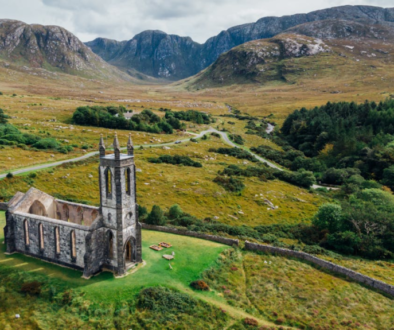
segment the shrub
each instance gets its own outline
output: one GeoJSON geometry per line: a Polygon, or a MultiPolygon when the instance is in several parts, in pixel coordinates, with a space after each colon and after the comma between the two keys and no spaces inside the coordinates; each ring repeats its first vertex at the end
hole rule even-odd
{"type": "Polygon", "coordinates": [[[39,295],[41,292],[42,283],[41,283],[37,281],[33,281],[31,282],[27,282],[22,285],[21,289],[21,293],[32,295],[39,295]]]}
{"type": "Polygon", "coordinates": [[[146,224],[157,225],[161,226],[166,224],[165,218],[161,209],[158,205],[154,205],[152,208],[152,209],[146,220],[146,224]]]}
{"type": "Polygon", "coordinates": [[[170,219],[176,219],[180,217],[183,213],[183,212],[179,205],[178,204],[174,204],[169,210],[169,211],[168,215],[170,219]]]}
{"type": "Polygon", "coordinates": [[[231,140],[237,144],[242,145],[244,144],[244,140],[241,135],[231,134],[229,136],[231,140]]]}
{"type": "Polygon", "coordinates": [[[245,318],[243,321],[244,324],[248,326],[250,326],[257,327],[258,325],[258,321],[252,318],[245,318]]]}
{"type": "Polygon", "coordinates": [[[331,233],[336,232],[340,228],[342,221],[342,209],[340,205],[330,203],[326,203],[319,207],[319,209],[313,219],[313,225],[314,225],[321,230],[327,230],[331,233]]]}
{"type": "Polygon", "coordinates": [[[245,186],[241,180],[231,177],[227,178],[227,177],[218,176],[212,181],[220,185],[226,190],[232,192],[241,192],[245,187],[245,186]]]}
{"type": "Polygon", "coordinates": [[[209,287],[207,283],[205,281],[201,280],[197,280],[190,283],[190,285],[193,289],[203,291],[209,291],[209,287]]]}
{"type": "Polygon", "coordinates": [[[176,156],[167,155],[163,155],[157,158],[151,158],[150,157],[149,162],[154,163],[159,163],[157,164],[165,163],[175,165],[181,165],[194,167],[198,167],[198,168],[202,167],[202,164],[198,162],[193,161],[190,157],[186,156],[174,155],[176,156]]]}
{"type": "Polygon", "coordinates": [[[192,311],[198,303],[195,299],[183,293],[178,292],[167,288],[159,287],[152,287],[141,290],[137,299],[137,307],[157,312],[187,313],[192,311]]]}
{"type": "Polygon", "coordinates": [[[213,152],[217,153],[224,154],[235,157],[239,159],[245,159],[254,162],[258,162],[258,161],[255,157],[245,150],[240,148],[222,148],[214,149],[216,148],[211,148],[210,147],[209,152],[213,152]]]}
{"type": "Polygon", "coordinates": [[[55,139],[51,138],[45,138],[40,140],[33,145],[34,148],[41,149],[56,149],[61,147],[59,143],[55,139]]]}
{"type": "Polygon", "coordinates": [[[9,172],[8,174],[7,172],[6,178],[8,179],[12,179],[14,177],[13,173],[9,172]]]}
{"type": "Polygon", "coordinates": [[[29,178],[36,178],[37,177],[37,173],[34,172],[29,174],[29,178]]]}

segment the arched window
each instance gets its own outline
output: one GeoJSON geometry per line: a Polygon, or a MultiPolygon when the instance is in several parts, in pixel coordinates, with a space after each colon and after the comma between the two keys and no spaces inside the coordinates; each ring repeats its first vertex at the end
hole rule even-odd
{"type": "Polygon", "coordinates": [[[59,227],[55,227],[55,252],[56,254],[60,254],[60,240],[59,227]]]}
{"type": "Polygon", "coordinates": [[[44,239],[43,226],[41,222],[38,227],[39,231],[39,245],[41,250],[45,249],[44,248],[44,239]]]}
{"type": "Polygon", "coordinates": [[[97,218],[98,214],[98,211],[97,210],[93,210],[91,214],[92,220],[93,221],[97,218]]]}
{"type": "Polygon", "coordinates": [[[63,213],[64,219],[65,221],[69,221],[69,208],[65,203],[62,208],[63,209],[63,213]]]}
{"type": "Polygon", "coordinates": [[[29,213],[41,216],[46,216],[46,210],[44,206],[40,201],[36,200],[31,206],[29,210],[29,213]]]}
{"type": "Polygon", "coordinates": [[[107,197],[111,197],[112,193],[112,174],[110,169],[108,167],[105,171],[106,190],[106,195],[107,197]]]}
{"type": "Polygon", "coordinates": [[[71,256],[74,260],[76,257],[76,239],[75,232],[73,229],[70,234],[71,242],[71,256]]]}
{"type": "Polygon", "coordinates": [[[28,245],[30,244],[29,235],[29,230],[28,221],[26,218],[24,221],[24,228],[25,240],[25,244],[28,245]]]}
{"type": "Polygon", "coordinates": [[[108,257],[109,259],[113,259],[114,255],[113,246],[113,235],[111,231],[108,231],[107,234],[108,253],[108,257]]]}
{"type": "Polygon", "coordinates": [[[129,195],[131,194],[131,190],[130,175],[131,173],[130,168],[126,168],[128,169],[125,169],[125,182],[126,194],[129,195]]]}

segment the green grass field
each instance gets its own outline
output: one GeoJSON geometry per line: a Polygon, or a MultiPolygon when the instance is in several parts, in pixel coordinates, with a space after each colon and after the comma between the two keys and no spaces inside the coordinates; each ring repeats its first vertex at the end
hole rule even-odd
{"type": "MultiPolygon", "coordinates": [[[[74,270],[68,269],[19,254],[8,256],[4,255],[5,245],[1,246],[0,267],[7,267],[28,272],[45,274],[50,277],[58,278],[67,281],[70,286],[76,289],[82,287],[88,298],[103,300],[121,300],[139,291],[143,287],[163,285],[181,290],[188,288],[190,282],[197,279],[203,271],[212,265],[226,246],[213,242],[182,236],[144,230],[142,234],[143,240],[143,259],[146,263],[145,267],[140,267],[135,273],[122,278],[116,278],[110,273],[102,273],[88,280],[81,279],[82,273],[74,270]],[[149,249],[150,245],[157,244],[163,241],[170,242],[174,247],[157,251],[149,249]],[[162,254],[169,254],[175,251],[175,259],[171,263],[172,271],[169,266],[169,262],[162,258],[162,254]]],[[[3,229],[5,222],[4,212],[0,212],[0,228],[3,229]]],[[[0,242],[4,240],[4,234],[1,229],[0,242]]]]}

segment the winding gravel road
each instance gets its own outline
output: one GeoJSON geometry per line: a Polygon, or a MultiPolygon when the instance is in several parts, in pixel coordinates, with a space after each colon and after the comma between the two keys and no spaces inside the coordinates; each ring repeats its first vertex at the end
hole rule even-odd
{"type": "MultiPolygon", "coordinates": [[[[45,164],[37,165],[25,168],[15,170],[11,170],[12,174],[16,175],[47,168],[54,167],[67,163],[77,162],[94,156],[100,154],[96,150],[95,152],[91,152],[79,157],[45,164]]],[[[194,134],[194,138],[201,138],[204,134],[216,132],[215,133],[219,134],[226,144],[230,145],[234,147],[241,148],[231,141],[225,132],[219,131],[213,128],[208,129],[198,134],[194,134]]],[[[279,169],[276,165],[258,156],[246,149],[245,149],[253,155],[260,161],[265,163],[274,168],[279,169]]],[[[174,145],[175,141],[167,143],[159,144],[151,144],[143,145],[143,147],[161,147],[165,146],[174,145]]],[[[0,179],[5,178],[8,173],[3,173],[5,174],[0,174],[0,179]]],[[[190,141],[190,137],[186,139],[179,140],[177,141],[185,142],[190,141]]],[[[139,145],[135,145],[135,147],[140,147],[139,145]]],[[[121,148],[124,150],[127,148],[121,148]]]]}
{"type": "MultiPolygon", "coordinates": [[[[47,168],[54,167],[67,163],[77,162],[94,156],[99,154],[98,150],[96,152],[91,152],[79,157],[74,158],[50,163],[33,166],[12,171],[13,170],[9,171],[14,175],[22,174],[28,172],[39,170],[47,168]]],[[[283,169],[279,167],[275,164],[263,158],[252,152],[246,148],[240,146],[231,141],[228,136],[225,132],[219,131],[211,127],[207,130],[203,131],[198,134],[193,134],[195,138],[200,138],[204,135],[208,133],[215,133],[219,134],[224,142],[232,147],[241,148],[245,150],[255,157],[260,161],[275,169],[283,171],[283,169]]],[[[143,145],[143,147],[161,147],[165,146],[174,145],[175,141],[167,143],[159,144],[151,144],[143,145]]],[[[8,173],[3,173],[5,174],[0,174],[0,179],[5,178],[8,173]]],[[[190,141],[190,137],[186,139],[179,140],[177,141],[185,142],[190,141]]],[[[322,187],[324,186],[314,185],[312,187],[316,189],[322,187]]],[[[139,145],[135,145],[135,147],[140,147],[139,145]]],[[[120,148],[124,150],[127,148],[120,148]]],[[[335,187],[330,189],[336,189],[335,187]]]]}

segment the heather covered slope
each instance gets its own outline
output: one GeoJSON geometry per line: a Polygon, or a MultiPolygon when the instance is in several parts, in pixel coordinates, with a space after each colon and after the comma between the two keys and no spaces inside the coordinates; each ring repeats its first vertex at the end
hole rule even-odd
{"type": "Polygon", "coordinates": [[[132,80],[130,77],[107,63],[95,54],[74,35],[61,27],[55,26],[29,25],[19,21],[2,19],[0,22],[0,59],[4,62],[3,66],[13,66],[36,69],[41,68],[49,71],[66,73],[88,78],[96,78],[104,80],[132,80]]]}

